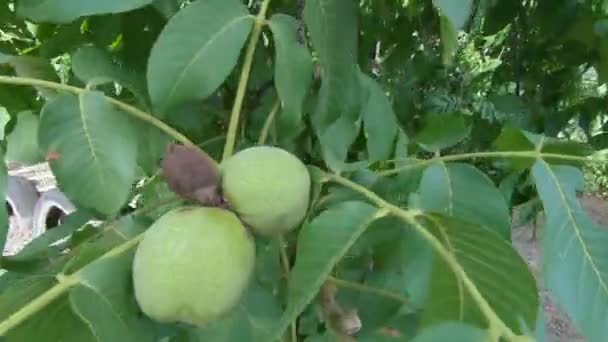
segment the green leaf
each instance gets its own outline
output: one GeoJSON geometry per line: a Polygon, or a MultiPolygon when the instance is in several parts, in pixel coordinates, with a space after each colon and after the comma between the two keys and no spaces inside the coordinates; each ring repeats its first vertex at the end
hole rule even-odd
{"type": "MultiPolygon", "coordinates": [[[[9,226],[8,215],[6,205],[0,207],[0,251],[4,251],[5,242],[8,234],[9,226]]],[[[7,192],[7,168],[4,156],[0,149],[0,195],[2,198],[6,198],[7,192]]]]}
{"type": "MultiPolygon", "coordinates": [[[[494,143],[495,146],[498,151],[530,151],[534,150],[535,146],[534,142],[529,139],[531,138],[518,128],[509,125],[504,127],[500,134],[494,143]]],[[[511,167],[517,171],[522,171],[527,169],[533,164],[533,160],[521,158],[512,158],[507,161],[511,167]]]]}
{"type": "Polygon", "coordinates": [[[78,96],[70,95],[61,95],[46,104],[41,115],[41,128],[39,138],[40,145],[46,155],[52,154],[54,158],[49,163],[61,190],[67,194],[69,198],[82,205],[96,210],[107,215],[114,215],[126,201],[135,178],[137,148],[135,134],[126,115],[111,105],[100,92],[86,92],[78,96]]]}
{"type": "Polygon", "coordinates": [[[125,12],[150,4],[154,0],[106,0],[102,1],[92,0],[81,0],[75,3],[71,0],[22,0],[17,3],[17,15],[25,17],[35,22],[43,22],[66,23],[70,22],[80,17],[85,16],[125,12]]]}
{"type": "Polygon", "coordinates": [[[106,255],[91,264],[80,271],[80,283],[69,291],[69,298],[72,309],[91,331],[98,341],[153,341],[152,330],[145,325],[151,322],[141,318],[139,308],[133,300],[133,294],[131,286],[132,280],[132,259],[135,248],[131,248],[123,253],[110,256],[106,255]]]}
{"type": "Polygon", "coordinates": [[[394,157],[396,161],[395,164],[398,167],[402,166],[408,163],[408,160],[406,160],[409,156],[408,146],[409,142],[408,136],[406,135],[404,131],[400,129],[398,132],[395,147],[394,157]]]}
{"type": "Polygon", "coordinates": [[[12,56],[5,54],[1,52],[0,53],[0,64],[5,64],[9,63],[12,58],[12,56]]]}
{"type": "Polygon", "coordinates": [[[72,274],[92,265],[92,263],[98,262],[101,257],[107,258],[104,254],[134,239],[145,231],[151,223],[149,220],[137,217],[129,216],[125,216],[116,222],[113,222],[101,228],[101,232],[95,232],[91,237],[77,240],[73,237],[71,246],[72,250],[77,248],[78,252],[71,255],[71,257],[61,270],[63,274],[72,274]]]}
{"type": "MultiPolygon", "coordinates": [[[[542,142],[541,152],[544,153],[558,154],[562,155],[583,157],[590,156],[594,152],[592,146],[574,141],[563,140],[559,139],[545,138],[542,142]]],[[[581,161],[571,161],[562,159],[558,157],[544,157],[543,159],[550,164],[556,164],[578,166],[583,166],[585,163],[581,161]]]]}
{"type": "Polygon", "coordinates": [[[513,194],[515,193],[521,174],[517,172],[511,172],[502,179],[499,184],[499,189],[503,195],[506,202],[510,204],[513,198],[513,194]]]}
{"type": "Polygon", "coordinates": [[[597,134],[589,138],[589,142],[596,150],[600,150],[607,149],[608,147],[608,133],[604,132],[597,134]]]}
{"type": "Polygon", "coordinates": [[[176,105],[205,99],[215,91],[224,81],[236,64],[242,48],[252,28],[253,18],[248,12],[246,7],[239,0],[206,0],[192,3],[173,16],[165,26],[152,49],[149,61],[147,74],[150,97],[157,110],[163,112],[176,105]]]}
{"type": "MultiPolygon", "coordinates": [[[[568,140],[549,137],[524,131],[512,126],[505,126],[500,134],[494,143],[497,150],[502,151],[531,151],[539,150],[543,153],[558,154],[570,156],[589,156],[594,152],[590,145],[568,140]]],[[[534,163],[533,158],[512,158],[509,162],[512,168],[518,171],[522,171],[531,167],[534,163]]],[[[568,161],[558,157],[544,157],[545,161],[554,164],[583,165],[581,161],[568,161]]]]}
{"type": "Polygon", "coordinates": [[[603,320],[608,314],[608,250],[606,246],[608,239],[606,228],[595,223],[582,207],[575,192],[584,182],[582,172],[571,166],[550,166],[547,162],[539,160],[533,165],[532,172],[546,215],[542,245],[542,273],[544,285],[549,289],[561,308],[569,315],[587,341],[603,341],[608,334],[608,327],[603,320]]]}
{"type": "MultiPolygon", "coordinates": [[[[67,341],[82,342],[95,341],[88,330],[71,311],[64,295],[41,309],[38,313],[28,319],[2,336],[2,340],[13,341],[67,341]]],[[[55,277],[47,274],[17,279],[10,283],[8,287],[0,291],[0,324],[4,323],[18,310],[22,308],[57,284],[55,277]]],[[[0,277],[0,281],[10,277],[5,274],[0,277]]]]}
{"type": "MultiPolygon", "coordinates": [[[[48,60],[39,57],[27,56],[10,56],[4,55],[0,57],[0,64],[7,64],[14,68],[16,75],[20,77],[33,78],[57,82],[59,81],[59,77],[51,65],[48,60]]],[[[42,96],[48,99],[52,97],[56,94],[56,91],[45,87],[36,87],[42,96]]]]}
{"type": "MultiPolygon", "coordinates": [[[[59,26],[54,34],[50,37],[42,42],[38,49],[39,51],[39,56],[49,59],[53,59],[59,57],[59,63],[63,64],[65,60],[61,62],[62,55],[69,53],[83,44],[87,43],[88,36],[83,32],[81,31],[82,25],[82,21],[77,20],[69,24],[59,26]]],[[[60,66],[59,71],[60,72],[68,71],[64,69],[65,64],[60,66]]]]}
{"type": "Polygon", "coordinates": [[[140,202],[143,207],[152,207],[152,209],[146,211],[145,216],[153,220],[157,219],[169,210],[175,208],[181,204],[176,199],[176,194],[170,190],[165,180],[161,177],[155,177],[142,186],[141,193],[141,200],[140,202]],[[160,206],[159,204],[165,204],[160,206]]]}
{"type": "MultiPolygon", "coordinates": [[[[8,21],[12,19],[13,19],[14,14],[13,14],[11,9],[9,6],[8,0],[0,0],[0,24],[3,24],[8,21]]],[[[1,56],[0,54],[0,64],[1,62],[1,56]]]]}
{"type": "Polygon", "coordinates": [[[311,41],[319,59],[322,82],[312,120],[318,136],[321,141],[324,157],[329,166],[335,171],[344,168],[343,162],[345,161],[349,148],[358,134],[360,126],[361,90],[357,65],[358,48],[357,43],[358,39],[357,4],[349,0],[311,0],[306,2],[304,13],[305,22],[310,34],[311,41]]]}
{"type": "MultiPolygon", "coordinates": [[[[15,312],[46,291],[56,283],[52,276],[38,276],[34,277],[26,277],[12,282],[7,288],[0,292],[0,323],[4,322],[7,319],[15,312]]],[[[2,278],[7,277],[6,275],[2,275],[2,278]]]]}
{"type": "Polygon", "coordinates": [[[457,29],[462,29],[465,25],[469,18],[471,14],[473,5],[473,0],[433,0],[434,6],[440,11],[441,15],[447,17],[453,26],[457,29]]]}
{"type": "Polygon", "coordinates": [[[5,108],[8,113],[16,113],[27,110],[31,110],[32,106],[32,100],[36,94],[34,90],[30,88],[11,85],[0,85],[0,104],[5,108]]]}
{"type": "Polygon", "coordinates": [[[35,115],[30,111],[25,111],[17,114],[16,124],[12,132],[7,137],[7,151],[6,156],[8,160],[21,163],[27,165],[38,163],[44,159],[40,151],[37,140],[39,128],[39,117],[35,115]]]}
{"type": "Polygon", "coordinates": [[[108,82],[116,82],[125,87],[135,95],[142,105],[146,105],[149,103],[144,75],[135,70],[127,68],[119,63],[107,52],[93,46],[84,46],[77,50],[72,57],[72,70],[77,77],[84,82],[96,84],[108,82]]]}
{"type": "Polygon", "coordinates": [[[516,95],[512,94],[504,94],[500,95],[493,95],[489,97],[489,99],[494,108],[500,113],[503,113],[498,115],[505,115],[512,120],[509,121],[516,121],[518,117],[526,116],[529,115],[529,110],[522,98],[516,95]]]}
{"type": "Polygon", "coordinates": [[[362,168],[368,166],[369,162],[363,161],[353,168],[349,164],[344,162],[347,157],[348,150],[359,134],[361,125],[361,121],[352,121],[344,115],[333,123],[329,125],[320,137],[320,140],[325,160],[330,169],[337,172],[362,168]]]}
{"type": "Polygon", "coordinates": [[[385,326],[367,334],[361,334],[359,339],[357,335],[357,340],[361,342],[390,342],[411,341],[414,337],[419,329],[419,315],[403,312],[388,320],[385,326]]]}
{"type": "Polygon", "coordinates": [[[160,166],[160,161],[164,155],[166,146],[171,140],[169,136],[164,132],[157,128],[139,120],[132,120],[132,123],[138,131],[138,146],[137,163],[147,175],[152,176],[157,172],[160,166]]]}
{"type": "Polygon", "coordinates": [[[256,240],[256,255],[255,278],[260,285],[275,290],[280,286],[283,275],[283,269],[280,262],[280,242],[277,240],[256,240]]]}
{"type": "Polygon", "coordinates": [[[362,88],[366,90],[368,94],[367,98],[362,107],[362,115],[367,146],[368,158],[370,162],[374,162],[389,159],[392,154],[399,127],[395,114],[387,96],[378,83],[365,74],[360,74],[362,88]]]}
{"type": "Polygon", "coordinates": [[[8,332],[5,337],[7,341],[51,341],[74,342],[100,342],[89,329],[71,309],[67,296],[65,295],[51,302],[35,315],[14,329],[8,332]]]}
{"type": "Polygon", "coordinates": [[[281,140],[288,140],[293,138],[301,131],[304,100],[312,81],[313,69],[312,57],[308,49],[297,41],[297,34],[298,24],[295,18],[286,15],[278,14],[272,17],[270,21],[270,27],[273,33],[276,50],[275,73],[275,85],[283,107],[277,121],[277,128],[281,140]]]}
{"type": "Polygon", "coordinates": [[[8,123],[11,119],[10,115],[5,107],[0,106],[0,140],[4,140],[5,138],[5,130],[8,123]]]}
{"type": "Polygon", "coordinates": [[[424,170],[418,191],[420,195],[420,205],[423,210],[440,212],[466,220],[486,227],[496,232],[505,239],[510,240],[511,232],[511,223],[508,206],[502,194],[486,175],[471,165],[459,163],[437,163],[424,170]]]}
{"type": "Polygon", "coordinates": [[[598,43],[599,57],[599,61],[597,67],[598,71],[598,75],[601,82],[606,82],[608,79],[608,42],[606,38],[604,38],[598,43]]]}
{"type": "MultiPolygon", "coordinates": [[[[273,90],[270,86],[272,83],[274,72],[273,72],[276,62],[274,64],[271,56],[273,52],[269,47],[265,41],[265,39],[260,39],[256,44],[256,49],[254,54],[247,86],[247,91],[261,91],[265,89],[269,90],[273,90]]],[[[235,82],[233,86],[236,86],[239,74],[235,72],[231,76],[231,82],[235,82]]]]}
{"type": "Polygon", "coordinates": [[[433,0],[433,4],[440,11],[440,27],[442,47],[442,60],[444,64],[448,64],[450,62],[457,47],[458,30],[463,29],[471,14],[473,2],[472,0],[433,0]]]}
{"type": "Polygon", "coordinates": [[[483,342],[488,341],[488,335],[487,331],[478,328],[470,325],[457,322],[445,322],[424,330],[411,341],[414,342],[434,342],[439,341],[462,342],[483,342]]]}
{"type": "Polygon", "coordinates": [[[154,0],[152,6],[166,18],[168,19],[178,12],[180,8],[180,0],[154,0]]]}
{"type": "Polygon", "coordinates": [[[223,319],[217,321],[202,329],[198,329],[196,334],[199,341],[227,342],[256,341],[263,342],[268,341],[263,338],[269,334],[281,318],[281,307],[277,297],[271,292],[255,283],[251,284],[244,294],[236,308],[223,319]]]}
{"type": "Polygon", "coordinates": [[[471,127],[466,121],[464,116],[460,114],[455,113],[453,114],[431,114],[426,116],[424,126],[414,138],[414,142],[418,143],[422,148],[430,152],[436,152],[454,146],[470,134],[471,127]]]}
{"type": "Polygon", "coordinates": [[[423,172],[423,169],[419,168],[417,169],[412,169],[400,172],[400,173],[392,177],[383,177],[374,182],[370,189],[379,195],[384,199],[389,202],[400,207],[406,207],[409,205],[410,195],[414,192],[418,190],[423,172]]]}
{"type": "Polygon", "coordinates": [[[431,283],[424,314],[423,326],[428,326],[445,321],[459,321],[485,328],[488,319],[499,320],[514,332],[522,333],[528,329],[534,329],[539,305],[538,291],[535,280],[526,263],[510,243],[494,231],[459,219],[438,214],[426,215],[427,221],[425,225],[441,243],[453,261],[463,272],[456,277],[453,268],[446,263],[445,259],[436,257],[433,265],[431,283]],[[496,316],[491,318],[484,315],[480,309],[485,303],[496,316]],[[474,296],[470,290],[474,287],[479,296],[474,296]]]}
{"type": "MultiPolygon", "coordinates": [[[[356,307],[359,317],[363,323],[360,335],[374,334],[380,329],[387,326],[389,321],[401,312],[413,312],[421,308],[428,288],[433,257],[432,251],[420,236],[410,229],[399,219],[391,216],[380,219],[371,224],[365,233],[357,242],[349,254],[340,264],[347,264],[349,259],[357,258],[363,260],[351,266],[352,270],[342,270],[337,276],[345,278],[352,274],[352,281],[361,282],[358,278],[363,279],[363,284],[372,288],[382,290],[405,298],[406,302],[401,301],[369,292],[357,291],[353,304],[345,307],[356,307]],[[362,255],[352,255],[356,246],[362,255]],[[371,253],[369,260],[361,256],[371,253]],[[367,267],[371,261],[374,267],[367,267]],[[363,277],[356,274],[363,273],[363,277]]],[[[341,296],[346,292],[346,288],[341,288],[339,292],[341,296]]]]}
{"type": "Polygon", "coordinates": [[[454,57],[456,50],[458,46],[458,32],[451,21],[446,16],[442,15],[440,17],[440,34],[442,47],[441,52],[442,63],[445,65],[449,65],[452,61],[454,57]]]}
{"type": "Polygon", "coordinates": [[[277,340],[289,324],[294,321],[297,317],[313,299],[336,264],[373,221],[383,216],[384,212],[364,202],[351,201],[341,203],[331,207],[303,227],[299,234],[295,265],[289,275],[288,288],[288,302],[286,311],[277,326],[267,340],[277,340]]]}

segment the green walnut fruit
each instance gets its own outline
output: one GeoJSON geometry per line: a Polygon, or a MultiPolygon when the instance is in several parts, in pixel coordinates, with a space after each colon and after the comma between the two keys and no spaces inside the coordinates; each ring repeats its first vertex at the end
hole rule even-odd
{"type": "Polygon", "coordinates": [[[254,265],[255,254],[254,241],[241,222],[232,212],[219,208],[186,206],[168,212],[155,221],[145,234],[136,251],[133,264],[133,277],[135,297],[142,311],[151,318],[160,322],[181,322],[199,326],[220,318],[236,305],[248,284],[254,265]]]}
{"type": "Polygon", "coordinates": [[[286,232],[297,226],[304,218],[308,209],[310,190],[310,176],[306,167],[296,156],[280,148],[268,146],[258,146],[242,150],[221,164],[221,179],[223,195],[230,206],[249,227],[257,234],[263,236],[270,236],[286,232]]]}

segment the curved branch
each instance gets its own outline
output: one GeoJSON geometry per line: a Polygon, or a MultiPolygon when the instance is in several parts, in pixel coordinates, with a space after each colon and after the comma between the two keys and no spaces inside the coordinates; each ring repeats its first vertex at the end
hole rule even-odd
{"type": "MultiPolygon", "coordinates": [[[[419,161],[393,169],[377,172],[381,176],[388,176],[400,173],[400,172],[424,167],[437,162],[442,162],[455,161],[478,158],[504,158],[506,157],[528,159],[540,159],[549,158],[558,159],[566,161],[574,161],[588,163],[608,163],[608,160],[597,160],[586,157],[576,156],[554,153],[545,153],[534,150],[528,151],[502,151],[480,152],[467,153],[441,156],[419,161]]],[[[406,161],[404,160],[390,160],[389,162],[406,161]]]]}
{"type": "Polygon", "coordinates": [[[395,301],[405,305],[411,305],[412,303],[408,298],[393,292],[380,288],[370,286],[333,277],[329,276],[328,281],[334,284],[338,287],[349,289],[365,293],[368,293],[395,301]]]}
{"type": "MultiPolygon", "coordinates": [[[[277,238],[277,241],[280,255],[281,263],[285,277],[288,277],[290,270],[290,265],[289,260],[286,249],[286,244],[285,240],[282,235],[277,238]]],[[[295,323],[292,323],[290,327],[291,342],[297,342],[297,327],[295,323]]]]}
{"type": "Polygon", "coordinates": [[[277,99],[274,105],[265,122],[263,127],[258,141],[258,145],[263,145],[266,141],[275,118],[281,107],[281,103],[279,99],[277,99]]]}
{"type": "MultiPolygon", "coordinates": [[[[56,276],[58,283],[34,299],[0,323],[0,337],[5,335],[7,332],[16,327],[54,301],[73,287],[81,283],[81,270],[67,276],[60,274],[56,276]]],[[[110,258],[125,252],[138,245],[143,238],[145,233],[141,233],[135,237],[115,247],[100,257],[94,260],[100,260],[104,258],[110,258]]]]}
{"type": "MultiPolygon", "coordinates": [[[[185,136],[162,121],[148,113],[135,107],[110,97],[104,95],[107,100],[123,111],[135,117],[156,127],[176,140],[188,146],[197,147],[196,145],[185,136]]],[[[68,92],[79,95],[89,91],[86,89],[64,84],[32,78],[9,76],[0,76],[0,83],[18,85],[24,85],[48,88],[68,92]]]]}
{"type": "Polygon", "coordinates": [[[469,293],[488,322],[492,333],[497,333],[498,337],[503,334],[510,340],[517,335],[507,326],[492,308],[468,276],[462,267],[444,247],[438,239],[423,226],[418,222],[417,218],[425,214],[417,210],[405,210],[389,203],[373,192],[363,186],[343,177],[325,172],[325,176],[328,180],[344,186],[361,194],[380,208],[384,208],[392,215],[402,220],[406,223],[414,228],[431,246],[435,251],[448,265],[458,279],[463,282],[469,293]]]}

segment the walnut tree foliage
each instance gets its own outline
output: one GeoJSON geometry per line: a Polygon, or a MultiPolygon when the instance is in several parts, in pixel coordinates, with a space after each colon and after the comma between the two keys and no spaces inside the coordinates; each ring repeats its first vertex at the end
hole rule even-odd
{"type": "MultiPolygon", "coordinates": [[[[590,218],[578,203],[586,165],[604,163],[593,154],[605,148],[608,65],[608,1],[602,0],[262,0],[79,0],[0,0],[0,112],[4,121],[3,159],[31,164],[48,160],[60,188],[79,208],[59,226],[46,232],[16,254],[0,258],[0,341],[501,341],[546,340],[540,286],[547,289],[587,341],[604,341],[608,333],[608,231],[590,218]],[[301,227],[279,239],[256,238],[255,275],[238,305],[225,317],[202,328],[156,322],[142,313],[133,297],[131,267],[134,251],[147,228],[162,214],[187,201],[169,190],[160,170],[166,146],[172,142],[199,147],[219,162],[235,152],[260,143],[278,146],[292,152],[308,165],[313,181],[310,209],[301,227]],[[544,210],[539,274],[533,274],[511,244],[511,211],[519,204],[544,210]]],[[[4,245],[8,227],[6,209],[0,210],[0,246],[4,245]]],[[[6,163],[0,163],[0,191],[6,191],[6,163]]]]}

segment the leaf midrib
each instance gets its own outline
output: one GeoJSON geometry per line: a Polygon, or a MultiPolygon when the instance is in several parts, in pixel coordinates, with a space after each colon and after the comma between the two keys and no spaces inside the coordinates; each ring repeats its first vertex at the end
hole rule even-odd
{"type": "Polygon", "coordinates": [[[598,281],[600,286],[603,290],[606,295],[608,295],[608,286],[604,281],[594,260],[589,252],[582,236],[577,222],[574,216],[571,208],[568,204],[566,196],[562,188],[558,179],[548,163],[545,160],[541,159],[540,160],[546,168],[551,177],[560,196],[560,200],[565,208],[568,219],[571,224],[576,237],[582,249],[584,257],[586,258],[598,281]]]}
{"type": "MultiPolygon", "coordinates": [[[[454,271],[453,274],[457,281],[458,294],[459,300],[459,311],[458,316],[460,321],[464,321],[465,300],[465,296],[463,287],[464,285],[462,280],[458,276],[454,271]]],[[[432,220],[436,225],[441,236],[444,240],[446,247],[450,254],[452,254],[455,259],[458,259],[456,250],[452,244],[450,240],[449,234],[446,232],[447,228],[439,224],[439,222],[432,220]]]]}
{"type": "Polygon", "coordinates": [[[440,164],[442,168],[442,169],[445,173],[446,180],[447,182],[448,202],[448,211],[449,215],[453,215],[453,186],[451,176],[447,166],[445,162],[441,162],[440,164]]]}
{"type": "Polygon", "coordinates": [[[88,128],[85,112],[84,98],[85,94],[82,94],[78,96],[79,109],[82,126],[85,137],[87,141],[87,146],[88,146],[92,156],[95,168],[95,173],[98,177],[101,185],[105,187],[106,183],[105,177],[104,177],[102,171],[101,173],[102,168],[98,157],[97,152],[94,146],[92,137],[88,128]]]}

